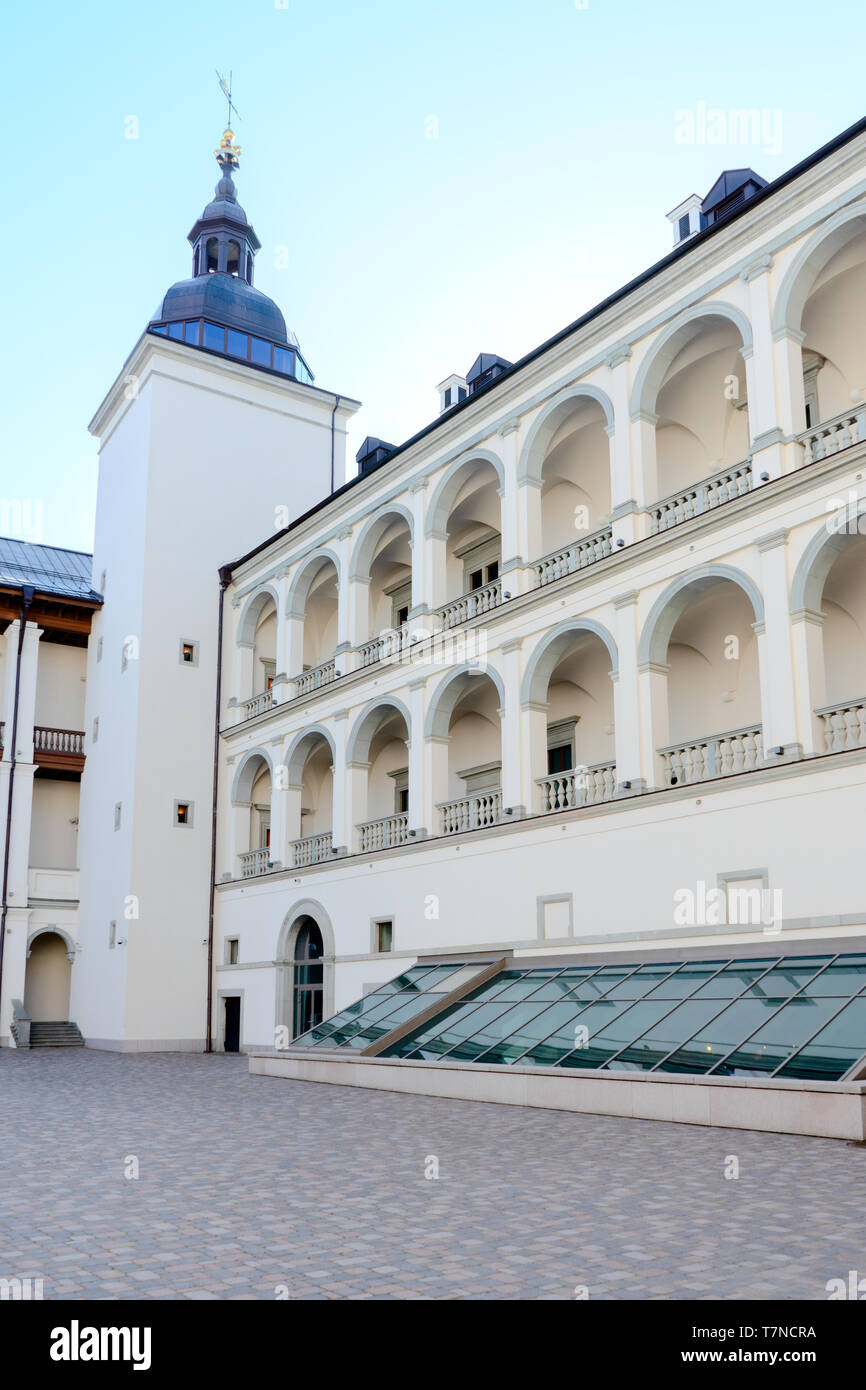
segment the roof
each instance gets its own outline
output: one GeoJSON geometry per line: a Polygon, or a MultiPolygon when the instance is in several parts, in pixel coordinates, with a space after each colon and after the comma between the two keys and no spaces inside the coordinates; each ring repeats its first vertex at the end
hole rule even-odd
{"type": "Polygon", "coordinates": [[[767,187],[767,181],[750,168],[724,170],[714,183],[702,202],[702,210],[707,213],[748,183],[753,183],[758,190],[767,187]]]}
{"type": "Polygon", "coordinates": [[[43,594],[102,603],[101,595],[92,589],[92,555],[88,553],[0,537],[0,586],[19,588],[27,583],[43,594]]]}
{"type": "Polygon", "coordinates": [[[244,281],[227,273],[217,272],[178,281],[167,290],[150,322],[176,321],[205,318],[238,331],[260,335],[275,343],[297,346],[297,339],[287,329],[283,315],[274,301],[244,281]]]}

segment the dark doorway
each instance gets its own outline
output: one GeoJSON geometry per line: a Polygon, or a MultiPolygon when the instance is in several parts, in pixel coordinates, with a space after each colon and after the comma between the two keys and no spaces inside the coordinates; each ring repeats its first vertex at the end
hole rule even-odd
{"type": "Polygon", "coordinates": [[[240,1044],[240,1007],[241,1001],[239,996],[229,996],[224,998],[225,1012],[224,1043],[225,1052],[238,1053],[240,1044]]]}
{"type": "Polygon", "coordinates": [[[305,918],[297,936],[294,955],[293,1024],[293,1036],[298,1037],[322,1021],[323,1011],[323,943],[319,926],[310,918],[305,918]]]}

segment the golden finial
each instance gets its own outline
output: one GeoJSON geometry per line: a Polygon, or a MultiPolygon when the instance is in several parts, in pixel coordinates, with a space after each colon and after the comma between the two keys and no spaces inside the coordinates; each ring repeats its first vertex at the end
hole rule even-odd
{"type": "Polygon", "coordinates": [[[224,133],[218,149],[214,151],[217,161],[224,173],[229,173],[238,168],[239,158],[242,153],[241,147],[233,144],[234,136],[233,131],[227,127],[224,133]]]}

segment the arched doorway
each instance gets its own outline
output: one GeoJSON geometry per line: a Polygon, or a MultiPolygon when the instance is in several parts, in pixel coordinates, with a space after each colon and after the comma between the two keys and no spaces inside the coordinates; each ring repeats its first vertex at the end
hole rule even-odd
{"type": "Polygon", "coordinates": [[[321,1022],[324,1015],[324,946],[321,932],[315,921],[306,916],[302,921],[295,940],[292,997],[292,1037],[298,1037],[321,1022]]]}
{"type": "Polygon", "coordinates": [[[41,932],[32,942],[26,963],[24,1002],[25,1011],[32,1022],[69,1022],[70,975],[71,965],[68,953],[68,944],[57,932],[41,932]]]}

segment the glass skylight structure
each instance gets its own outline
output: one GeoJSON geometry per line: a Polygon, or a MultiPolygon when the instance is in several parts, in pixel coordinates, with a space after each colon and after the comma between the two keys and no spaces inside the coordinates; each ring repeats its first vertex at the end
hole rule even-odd
{"type": "Polygon", "coordinates": [[[306,384],[313,384],[314,377],[297,346],[276,344],[264,338],[203,319],[182,320],[149,324],[149,331],[154,334],[167,337],[229,357],[237,358],[255,366],[263,367],[306,384]]]}
{"type": "Polygon", "coordinates": [[[443,1007],[375,1052],[381,1056],[416,1060],[745,1077],[779,1077],[816,1081],[852,1080],[866,1064],[866,954],[821,955],[508,968],[446,1007],[447,995],[468,976],[456,966],[416,967],[294,1042],[293,1047],[366,1050],[442,998],[443,1007]]]}

